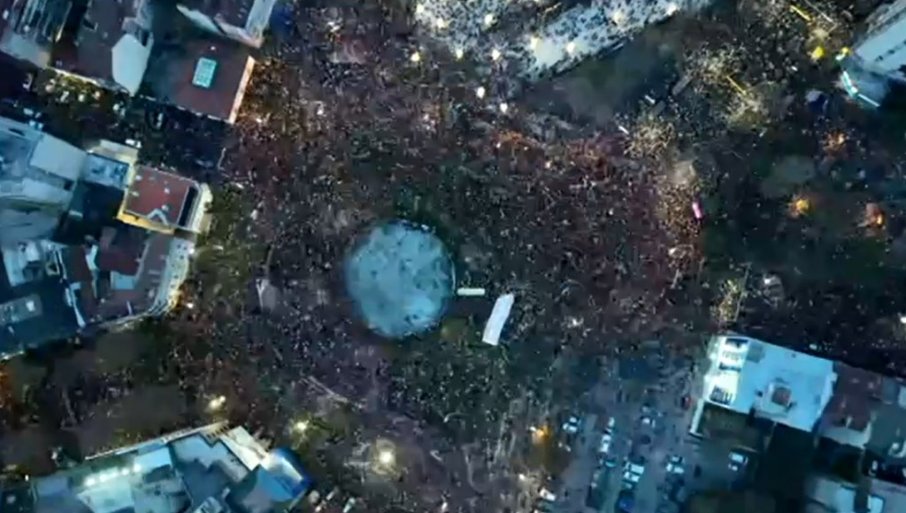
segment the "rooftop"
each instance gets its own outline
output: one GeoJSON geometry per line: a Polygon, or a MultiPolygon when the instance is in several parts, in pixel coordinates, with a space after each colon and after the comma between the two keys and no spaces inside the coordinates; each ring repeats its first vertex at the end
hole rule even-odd
{"type": "Polygon", "coordinates": [[[144,0],[124,0],[113,2],[89,2],[74,34],[69,38],[64,38],[54,49],[55,66],[66,71],[120,85],[131,93],[137,92],[143,78],[150,52],[150,21],[144,11],[146,4],[144,0]]]}
{"type": "Polygon", "coordinates": [[[4,32],[2,39],[6,40],[11,33],[26,37],[40,44],[51,44],[62,30],[72,7],[72,0],[0,0],[0,17],[4,21],[0,25],[0,29],[8,29],[9,33],[4,32]]]}
{"type": "Polygon", "coordinates": [[[890,466],[906,469],[906,385],[900,380],[770,344],[744,336],[729,335],[713,337],[710,353],[711,365],[704,379],[704,394],[696,409],[691,429],[696,434],[707,436],[715,430],[711,419],[715,409],[729,410],[747,416],[752,412],[757,420],[780,423],[808,434],[816,434],[835,443],[865,451],[872,457],[890,466]]]}
{"type": "Polygon", "coordinates": [[[204,37],[189,40],[177,49],[156,49],[152,59],[153,72],[148,74],[149,86],[156,97],[196,113],[233,123],[244,97],[246,87],[250,79],[255,62],[245,47],[232,41],[204,37]]]}
{"type": "MultiPolygon", "coordinates": [[[[45,343],[64,339],[76,333],[78,325],[75,311],[67,301],[65,284],[60,277],[52,276],[0,290],[0,355],[9,356],[20,354],[28,348],[35,347],[45,343]]],[[[0,261],[0,272],[4,266],[0,261]]]]}
{"type": "MultiPolygon", "coordinates": [[[[90,153],[35,130],[0,118],[0,161],[7,164],[0,169],[1,191],[15,195],[18,204],[30,201],[29,210],[41,213],[42,223],[30,219],[30,229],[0,244],[0,357],[14,356],[28,347],[76,336],[96,327],[164,313],[175,303],[179,287],[187,276],[195,237],[173,234],[175,226],[197,234],[205,223],[204,207],[210,199],[210,190],[204,185],[171,173],[133,164],[137,156],[133,150],[105,140],[94,146],[90,153]]],[[[0,203],[0,223],[22,221],[19,210],[0,203]]],[[[17,224],[4,224],[0,236],[7,236],[17,224]]]]}
{"type": "Polygon", "coordinates": [[[805,431],[811,431],[816,425],[831,397],[836,375],[833,362],[746,337],[724,336],[717,338],[710,354],[712,366],[705,378],[704,398],[708,401],[742,413],[754,411],[756,415],[805,431]]]}
{"type": "Polygon", "coordinates": [[[851,484],[824,477],[812,477],[807,481],[806,494],[811,500],[805,512],[831,511],[839,513],[883,513],[892,512],[897,510],[887,508],[883,496],[859,490],[851,484]]]}
{"type": "Polygon", "coordinates": [[[182,513],[186,512],[251,513],[281,513],[287,511],[308,492],[310,482],[294,454],[284,450],[269,451],[243,428],[226,429],[221,423],[175,433],[89,458],[78,466],[3,489],[0,493],[5,507],[17,513],[182,513]]]}
{"type": "MultiPolygon", "coordinates": [[[[199,11],[209,16],[214,17],[236,27],[245,27],[253,8],[256,3],[256,0],[187,0],[180,2],[192,9],[199,11]]],[[[261,0],[257,0],[258,3],[268,3],[261,0]]]]}
{"type": "Polygon", "coordinates": [[[149,167],[139,166],[131,183],[128,187],[123,205],[123,212],[167,227],[184,227],[191,212],[186,211],[193,208],[198,194],[196,182],[180,176],[149,167]]]}

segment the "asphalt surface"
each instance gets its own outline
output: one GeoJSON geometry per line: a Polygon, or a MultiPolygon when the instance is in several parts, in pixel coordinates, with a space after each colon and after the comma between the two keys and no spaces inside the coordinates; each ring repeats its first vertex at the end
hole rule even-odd
{"type": "Polygon", "coordinates": [[[582,419],[581,429],[573,439],[571,463],[560,477],[560,485],[553,510],[562,513],[591,513],[615,511],[621,490],[630,490],[634,498],[633,513],[666,513],[677,511],[675,496],[678,481],[687,482],[693,479],[693,470],[700,458],[697,442],[688,432],[694,402],[698,391],[695,386],[701,380],[693,371],[693,366],[685,360],[665,362],[654,349],[640,371],[621,370],[616,363],[603,371],[602,378],[589,394],[586,411],[577,412],[582,419]],[[630,484],[623,479],[626,461],[643,464],[645,470],[638,483],[630,484]],[[609,418],[613,418],[612,441],[607,454],[599,454],[601,437],[607,431],[609,418]],[[671,456],[683,458],[684,475],[667,473],[666,466],[671,456]],[[596,491],[603,499],[598,509],[588,500],[591,483],[598,482],[596,491]],[[689,407],[683,408],[683,399],[687,395],[689,407]],[[609,459],[612,469],[603,463],[609,459]]]}

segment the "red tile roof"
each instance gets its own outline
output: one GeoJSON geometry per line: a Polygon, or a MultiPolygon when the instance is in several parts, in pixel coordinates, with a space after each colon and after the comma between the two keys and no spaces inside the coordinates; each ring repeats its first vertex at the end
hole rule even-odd
{"type": "Polygon", "coordinates": [[[68,246],[65,252],[65,259],[64,263],[66,268],[67,276],[73,281],[81,282],[93,280],[93,276],[88,266],[86,258],[87,254],[84,248],[79,246],[68,246]]]}
{"type": "Polygon", "coordinates": [[[124,200],[124,211],[128,214],[170,227],[176,227],[182,210],[191,190],[197,183],[186,178],[145,166],[137,166],[134,178],[127,191],[124,200]]]}
{"type": "Polygon", "coordinates": [[[134,276],[138,274],[146,237],[144,230],[124,226],[119,229],[106,226],[102,232],[98,252],[95,258],[95,265],[102,271],[116,272],[128,276],[134,276]]]}
{"type": "Polygon", "coordinates": [[[255,63],[248,50],[240,44],[232,41],[216,39],[197,39],[186,42],[179,50],[165,54],[160,54],[162,65],[159,72],[149,77],[156,95],[162,99],[199,114],[206,115],[232,123],[244,97],[245,91],[255,63]],[[192,84],[198,62],[202,57],[217,62],[210,87],[203,87],[192,84]]]}
{"type": "Polygon", "coordinates": [[[856,431],[862,431],[871,423],[872,413],[879,403],[883,380],[882,376],[871,372],[837,363],[835,369],[838,375],[830,400],[822,415],[825,421],[837,426],[846,426],[856,431]]]}

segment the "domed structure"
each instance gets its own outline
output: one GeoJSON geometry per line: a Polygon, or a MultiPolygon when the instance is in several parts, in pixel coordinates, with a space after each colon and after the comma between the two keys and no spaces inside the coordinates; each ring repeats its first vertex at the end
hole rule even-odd
{"type": "Polygon", "coordinates": [[[402,221],[393,221],[374,228],[353,250],[347,260],[345,270],[346,288],[367,325],[380,335],[390,338],[400,338],[427,330],[439,321],[453,292],[455,281],[455,273],[451,259],[442,242],[433,234],[423,227],[402,221]]]}

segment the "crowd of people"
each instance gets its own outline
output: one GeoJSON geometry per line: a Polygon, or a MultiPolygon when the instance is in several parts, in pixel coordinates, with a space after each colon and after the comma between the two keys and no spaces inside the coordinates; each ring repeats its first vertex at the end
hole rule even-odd
{"type": "MultiPolygon", "coordinates": [[[[368,473],[360,448],[390,438],[399,452],[400,470],[389,483],[383,474],[363,479],[390,500],[416,511],[497,511],[498,491],[506,491],[514,475],[490,471],[501,425],[526,434],[528,424],[555,419],[519,417],[510,406],[528,390],[538,402],[582,391],[588,362],[619,357],[651,337],[687,337],[691,327],[708,327],[708,305],[683,285],[683,276],[699,268],[701,224],[715,211],[702,205],[709,185],[698,160],[677,154],[676,144],[698,120],[643,118],[614,133],[576,125],[519,104],[490,83],[531,80],[557,72],[616,45],[646,25],[702,5],[698,1],[592,2],[559,11],[552,5],[526,0],[426,0],[411,7],[411,17],[377,7],[299,10],[292,18],[296,26],[273,39],[260,61],[220,164],[212,233],[198,257],[196,275],[174,317],[166,320],[167,353],[123,382],[139,388],[146,380],[178,386],[199,422],[210,417],[206,397],[227,397],[222,414],[276,441],[300,445],[314,463],[368,473]],[[386,341],[369,331],[349,303],[342,279],[346,252],[372,225],[396,217],[431,226],[454,256],[458,283],[487,290],[488,297],[456,300],[436,331],[404,341],[386,341]],[[496,295],[507,292],[517,297],[500,349],[483,346],[477,336],[496,295]],[[300,416],[320,420],[330,434],[312,448],[292,427],[300,416]],[[266,279],[278,299],[261,302],[256,286],[266,279]],[[433,54],[429,49],[438,41],[448,49],[433,54]]],[[[166,150],[148,144],[151,159],[167,160],[166,150]]],[[[561,404],[547,404],[536,410],[559,411],[561,404]]]]}
{"type": "Polygon", "coordinates": [[[660,0],[653,2],[628,0],[612,1],[597,0],[564,8],[546,0],[482,0],[475,2],[462,2],[458,0],[421,0],[414,3],[414,20],[434,39],[443,43],[455,55],[471,55],[486,71],[505,69],[515,77],[531,80],[563,71],[590,57],[616,47],[647,26],[667,19],[680,12],[700,9],[710,3],[705,0],[660,0]]]}

